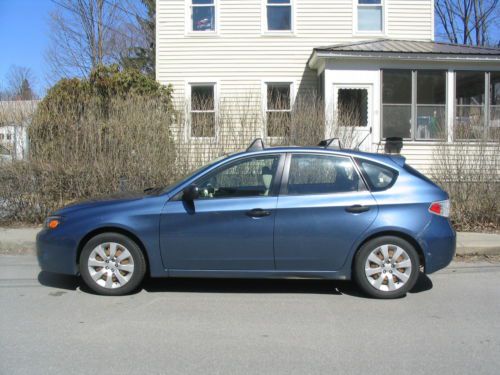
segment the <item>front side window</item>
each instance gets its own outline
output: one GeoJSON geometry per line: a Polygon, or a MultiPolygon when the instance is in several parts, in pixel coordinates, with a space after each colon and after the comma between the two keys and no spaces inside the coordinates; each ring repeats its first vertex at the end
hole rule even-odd
{"type": "Polygon", "coordinates": [[[357,30],[360,32],[383,32],[383,7],[382,0],[357,0],[357,30]]]}
{"type": "Polygon", "coordinates": [[[266,0],[267,26],[267,31],[292,31],[292,0],[266,0]]]}
{"type": "Polygon", "coordinates": [[[232,198],[249,197],[263,197],[272,195],[272,189],[278,166],[280,155],[266,155],[266,156],[247,158],[220,168],[215,171],[208,174],[195,183],[198,187],[200,192],[200,199],[232,198]]]}
{"type": "Polygon", "coordinates": [[[192,31],[197,32],[215,31],[215,0],[191,0],[191,21],[192,31]]]}
{"type": "Polygon", "coordinates": [[[216,116],[215,111],[215,85],[211,84],[202,84],[198,85],[191,85],[190,113],[191,129],[191,137],[215,137],[215,131],[216,116]]]}
{"type": "Polygon", "coordinates": [[[357,191],[362,189],[363,184],[356,171],[351,160],[345,157],[321,155],[312,155],[298,154],[292,156],[286,190],[287,194],[292,195],[303,195],[324,194],[339,193],[357,191]]]}
{"type": "Polygon", "coordinates": [[[268,83],[266,89],[266,94],[267,98],[266,103],[266,113],[267,135],[269,137],[284,137],[288,135],[291,127],[291,83],[268,83]]]}

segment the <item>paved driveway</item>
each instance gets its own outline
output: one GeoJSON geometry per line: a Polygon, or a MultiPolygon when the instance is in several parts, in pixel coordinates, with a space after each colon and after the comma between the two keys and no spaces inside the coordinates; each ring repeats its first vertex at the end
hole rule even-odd
{"type": "Polygon", "coordinates": [[[149,280],[141,292],[127,297],[101,297],[80,290],[75,278],[39,273],[34,258],[29,256],[0,256],[0,374],[147,374],[225,373],[276,374],[388,373],[399,374],[498,374],[500,366],[500,264],[476,263],[455,263],[449,268],[429,277],[421,277],[414,292],[401,300],[381,301],[363,298],[352,284],[345,282],[289,280],[285,281],[231,280],[149,280]]]}

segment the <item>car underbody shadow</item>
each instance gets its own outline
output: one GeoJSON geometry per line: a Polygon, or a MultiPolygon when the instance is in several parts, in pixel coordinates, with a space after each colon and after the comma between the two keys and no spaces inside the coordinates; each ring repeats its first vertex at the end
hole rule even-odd
{"type": "MultiPolygon", "coordinates": [[[[364,294],[353,281],[306,279],[240,279],[192,278],[151,278],[147,277],[140,288],[132,294],[138,293],[142,290],[152,293],[213,293],[256,294],[265,293],[288,294],[312,294],[335,295],[346,295],[363,298],[371,298],[364,294]]],[[[41,271],[38,276],[38,280],[42,285],[53,288],[71,290],[75,291],[79,289],[84,293],[97,294],[84,285],[80,278],[76,276],[64,275],[41,271]]],[[[416,284],[410,292],[411,294],[423,292],[432,289],[433,283],[426,274],[420,273],[416,284]]]]}
{"type": "Polygon", "coordinates": [[[293,293],[316,294],[342,294],[336,287],[338,283],[344,283],[330,280],[304,279],[243,279],[221,278],[170,278],[154,279],[148,278],[143,284],[143,289],[149,292],[158,293],[164,292],[177,293],[253,293],[257,294],[262,293],[293,293]]]}
{"type": "Polygon", "coordinates": [[[79,279],[77,276],[67,275],[58,274],[45,271],[41,271],[38,275],[38,282],[44,286],[61,289],[72,290],[76,290],[80,285],[79,279]]]}

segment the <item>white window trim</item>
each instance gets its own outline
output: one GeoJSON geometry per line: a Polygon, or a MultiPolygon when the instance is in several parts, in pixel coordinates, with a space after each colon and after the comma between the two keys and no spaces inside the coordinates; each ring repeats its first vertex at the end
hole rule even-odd
{"type": "MultiPolygon", "coordinates": [[[[263,80],[261,84],[262,112],[263,124],[264,124],[261,135],[262,139],[275,140],[281,140],[283,137],[274,137],[268,136],[267,127],[267,114],[268,110],[267,105],[267,88],[269,84],[282,85],[290,85],[290,108],[289,112],[293,112],[293,108],[296,96],[296,85],[294,79],[280,78],[275,79],[269,79],[263,80]]],[[[283,112],[288,112],[287,110],[280,110],[283,112]]],[[[276,112],[281,111],[279,110],[273,110],[276,112]]]]}
{"type": "MultiPolygon", "coordinates": [[[[283,37],[292,36],[296,36],[296,8],[295,4],[296,0],[290,0],[291,12],[291,30],[268,30],[267,13],[267,5],[268,0],[261,0],[261,34],[265,36],[285,36],[283,37]]],[[[288,4],[275,4],[274,6],[282,6],[288,4]]]]}
{"type": "Polygon", "coordinates": [[[217,141],[218,137],[219,115],[219,111],[220,85],[218,80],[214,79],[200,80],[194,79],[186,81],[185,87],[186,105],[186,116],[184,137],[187,142],[189,140],[194,141],[198,141],[202,143],[211,142],[217,141]],[[197,86],[214,86],[214,110],[215,116],[214,137],[198,137],[192,136],[191,119],[191,102],[192,88],[197,86]]]}
{"type": "Polygon", "coordinates": [[[358,4],[359,0],[353,0],[353,35],[358,36],[374,36],[379,37],[387,35],[388,25],[388,21],[387,2],[386,0],[382,0],[380,5],[382,8],[382,31],[368,31],[358,30],[358,6],[365,7],[373,7],[378,5],[369,5],[371,4],[362,5],[358,4]]]}
{"type": "Polygon", "coordinates": [[[215,30],[205,31],[194,31],[192,27],[192,6],[193,8],[192,0],[185,0],[185,35],[195,37],[211,37],[219,35],[219,0],[214,0],[214,5],[206,4],[205,5],[199,4],[194,5],[197,7],[202,7],[215,6],[215,30]]]}

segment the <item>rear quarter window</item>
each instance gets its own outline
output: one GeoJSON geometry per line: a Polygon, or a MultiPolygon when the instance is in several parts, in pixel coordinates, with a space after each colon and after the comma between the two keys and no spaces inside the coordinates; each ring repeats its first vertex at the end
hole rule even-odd
{"type": "Polygon", "coordinates": [[[371,191],[381,191],[386,190],[393,186],[396,181],[399,173],[395,170],[377,163],[361,159],[356,159],[356,162],[361,170],[364,177],[368,184],[371,191]]]}

